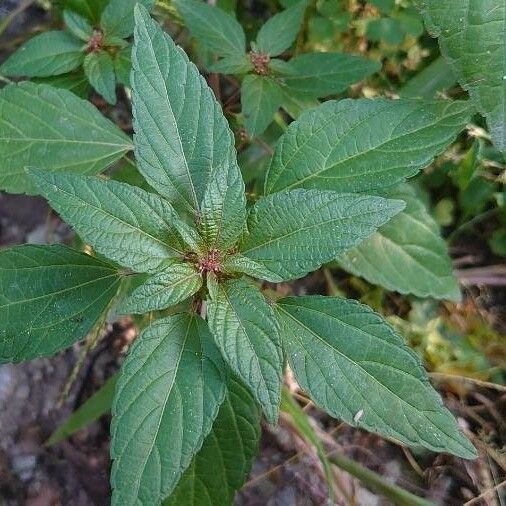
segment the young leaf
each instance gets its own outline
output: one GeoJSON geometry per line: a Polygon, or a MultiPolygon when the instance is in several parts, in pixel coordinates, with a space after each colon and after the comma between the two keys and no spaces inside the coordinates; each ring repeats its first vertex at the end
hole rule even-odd
{"type": "Polygon", "coordinates": [[[125,86],[130,87],[130,74],[132,65],[131,58],[132,46],[130,45],[124,48],[123,48],[117,52],[114,58],[114,67],[117,79],[117,81],[125,86]]]}
{"type": "Polygon", "coordinates": [[[272,121],[274,115],[278,110],[284,99],[283,88],[271,77],[249,74],[244,78],[241,88],[241,97],[242,111],[245,117],[245,123],[247,131],[253,135],[258,135],[262,134],[272,121]]]}
{"type": "MultiPolygon", "coordinates": [[[[140,172],[155,189],[170,200],[177,209],[183,208],[199,215],[200,206],[211,175],[227,169],[233,181],[237,179],[237,166],[233,135],[218,103],[206,82],[186,56],[149,16],[146,10],[139,7],[136,11],[135,41],[132,55],[133,69],[131,76],[132,85],[136,155],[140,172]]],[[[242,197],[237,194],[234,198],[228,191],[226,197],[238,202],[242,197]]],[[[242,193],[242,187],[239,183],[233,186],[237,192],[242,193]]]]}
{"type": "Polygon", "coordinates": [[[89,53],[85,58],[83,66],[85,74],[93,88],[109,103],[113,105],[116,103],[116,80],[113,60],[111,56],[105,51],[89,53]]]}
{"type": "Polygon", "coordinates": [[[111,456],[114,460],[111,475],[111,484],[113,489],[112,506],[151,505],[158,504],[172,492],[182,474],[189,465],[209,432],[225,395],[226,385],[222,372],[224,367],[204,321],[196,315],[179,314],[157,321],[143,331],[134,344],[123,366],[117,387],[113,408],[111,456]]]}
{"type": "Polygon", "coordinates": [[[81,16],[75,12],[68,10],[64,10],[63,14],[64,22],[69,31],[76,37],[82,41],[87,42],[93,34],[93,28],[86,18],[81,16]]]}
{"type": "Polygon", "coordinates": [[[227,383],[228,391],[211,431],[204,442],[201,449],[183,475],[171,496],[163,502],[163,506],[222,506],[232,505],[235,493],[243,484],[249,473],[253,459],[257,452],[260,433],[260,421],[261,413],[252,395],[244,385],[231,375],[227,383]],[[212,472],[209,471],[212,463],[212,472]]]}
{"type": "Polygon", "coordinates": [[[461,297],[457,281],[452,274],[452,264],[448,255],[446,243],[440,236],[439,228],[422,203],[416,196],[415,191],[407,185],[387,193],[387,197],[404,200],[407,207],[379,229],[372,235],[354,248],[339,256],[339,261],[342,267],[353,274],[361,276],[370,282],[404,294],[411,293],[420,297],[447,298],[459,301],[461,297]]]}
{"type": "Polygon", "coordinates": [[[16,193],[34,193],[35,188],[25,173],[25,167],[36,165],[55,171],[63,169],[70,172],[92,174],[97,173],[121,157],[132,148],[130,139],[117,127],[102,115],[88,102],[77,97],[71,92],[46,85],[25,82],[17,85],[10,85],[0,90],[0,139],[0,158],[2,162],[2,169],[0,173],[0,189],[16,193]]]}
{"type": "Polygon", "coordinates": [[[271,282],[278,283],[283,281],[283,277],[271,272],[261,264],[240,254],[236,254],[229,257],[225,260],[223,267],[225,273],[231,273],[229,274],[240,272],[256,278],[263,279],[271,282]]]}
{"type": "Polygon", "coordinates": [[[124,39],[132,35],[134,28],[134,9],[137,3],[149,10],[151,10],[156,0],[111,0],[107,5],[104,10],[101,17],[100,24],[106,36],[113,36],[124,39]]]}
{"type": "Polygon", "coordinates": [[[73,226],[82,239],[90,244],[100,253],[124,266],[132,269],[137,272],[150,272],[158,269],[161,263],[168,259],[182,256],[183,252],[174,228],[178,218],[168,202],[156,195],[126,184],[92,177],[58,174],[36,169],[30,169],[29,174],[41,193],[66,222],[73,226]]]}
{"type": "Polygon", "coordinates": [[[340,253],[358,244],[404,208],[404,202],[371,196],[347,194],[316,190],[292,190],[271,195],[258,200],[251,210],[247,222],[248,233],[243,237],[240,246],[241,253],[286,280],[295,279],[317,269],[324,263],[331,261],[340,253]]]}
{"type": "Polygon", "coordinates": [[[120,278],[117,269],[95,258],[61,245],[45,246],[24,245],[0,251],[0,362],[17,362],[51,355],[67,347],[86,336],[106,309],[118,290],[120,278]]]}
{"type": "Polygon", "coordinates": [[[293,44],[301,27],[305,11],[307,4],[307,0],[302,0],[284,11],[270,18],[261,28],[258,33],[256,41],[256,48],[259,52],[274,56],[281,54],[293,44]]]}
{"type": "Polygon", "coordinates": [[[198,291],[202,285],[202,275],[198,272],[194,266],[188,263],[172,263],[161,271],[152,276],[144,283],[134,290],[134,291],[123,303],[118,311],[124,314],[136,313],[140,314],[152,311],[165,309],[186,299],[198,291]]]}
{"type": "Polygon", "coordinates": [[[278,327],[273,311],[259,290],[244,279],[237,279],[223,282],[210,289],[210,299],[208,303],[208,321],[211,332],[223,356],[231,368],[249,388],[261,406],[269,423],[275,424],[278,417],[283,360],[278,332],[278,327]]]}
{"type": "Polygon", "coordinates": [[[329,101],[301,115],[298,120],[292,123],[277,145],[266,179],[265,189],[266,194],[297,187],[329,189],[342,192],[361,192],[391,186],[415,174],[427,165],[450,144],[470,119],[470,108],[467,102],[369,99],[329,101]]]}
{"type": "Polygon", "coordinates": [[[62,74],[74,70],[82,64],[84,58],[83,43],[65,31],[50,31],[39,34],[28,41],[7,59],[0,67],[0,74],[11,76],[43,77],[62,74]]]}
{"type": "Polygon", "coordinates": [[[246,51],[246,40],[243,28],[236,19],[224,11],[216,7],[213,7],[203,2],[192,0],[175,0],[174,2],[179,12],[183,18],[185,25],[193,36],[205,47],[217,55],[225,57],[243,55],[246,51]]]}
{"type": "Polygon", "coordinates": [[[315,98],[342,92],[352,84],[358,82],[381,69],[381,63],[356,56],[336,53],[306,53],[291,59],[287,64],[290,71],[284,78],[286,85],[295,92],[302,93],[315,98]]]}
{"type": "Polygon", "coordinates": [[[253,70],[253,67],[250,59],[245,53],[241,53],[236,55],[226,57],[222,59],[215,63],[208,66],[208,70],[211,72],[227,74],[245,74],[253,70]]]}
{"type": "Polygon", "coordinates": [[[59,88],[73,92],[74,94],[83,99],[87,98],[90,91],[90,84],[83,71],[79,71],[71,73],[55,76],[51,76],[43,78],[32,78],[31,81],[35,83],[49,85],[53,87],[59,88]]]}
{"type": "Polygon", "coordinates": [[[281,324],[283,342],[290,364],[301,387],[307,391],[316,404],[326,410],[330,415],[343,420],[348,424],[393,437],[409,445],[422,446],[431,450],[448,452],[464,458],[476,458],[476,450],[460,431],[451,413],[444,407],[440,397],[430,384],[419,359],[413,351],[405,345],[401,337],[378,315],[365,306],[354,301],[334,297],[309,296],[285,298],[279,301],[277,314],[281,324]]]}
{"type": "Polygon", "coordinates": [[[435,0],[417,0],[429,32],[438,38],[441,51],[449,64],[462,87],[469,93],[471,99],[477,108],[486,118],[493,141],[499,150],[506,151],[506,66],[504,58],[506,47],[505,27],[506,23],[506,3],[495,0],[449,0],[442,2],[435,0]]]}
{"type": "Polygon", "coordinates": [[[94,23],[98,22],[100,18],[100,15],[107,4],[109,0],[59,0],[59,4],[63,7],[82,15],[94,23]]]}

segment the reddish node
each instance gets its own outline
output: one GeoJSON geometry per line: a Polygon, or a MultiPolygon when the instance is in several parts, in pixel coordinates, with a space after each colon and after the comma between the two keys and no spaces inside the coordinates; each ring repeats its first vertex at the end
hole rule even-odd
{"type": "Polygon", "coordinates": [[[269,73],[269,69],[270,57],[268,54],[257,52],[251,51],[249,54],[250,60],[253,66],[254,72],[259,75],[265,76],[269,73]]]}
{"type": "Polygon", "coordinates": [[[202,274],[209,272],[214,272],[212,273],[218,274],[222,272],[221,258],[221,254],[219,250],[215,249],[212,249],[207,252],[207,255],[199,260],[197,265],[198,271],[202,274]]]}
{"type": "Polygon", "coordinates": [[[102,31],[98,29],[95,29],[87,44],[86,51],[89,53],[95,52],[99,52],[103,47],[104,41],[104,35],[102,31]]]}

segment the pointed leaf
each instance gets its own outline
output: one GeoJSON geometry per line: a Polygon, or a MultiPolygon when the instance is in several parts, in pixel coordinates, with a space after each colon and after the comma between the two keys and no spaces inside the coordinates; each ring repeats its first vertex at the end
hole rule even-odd
{"type": "Polygon", "coordinates": [[[260,199],[250,211],[247,224],[248,234],[242,239],[240,250],[243,255],[256,261],[285,280],[295,279],[317,269],[324,263],[331,261],[340,253],[358,244],[403,209],[404,205],[402,201],[384,199],[380,197],[346,194],[316,190],[292,190],[271,195],[260,199]]]}
{"type": "Polygon", "coordinates": [[[84,59],[83,48],[83,42],[64,31],[48,31],[40,34],[32,38],[22,46],[5,61],[0,67],[0,73],[7,76],[22,76],[33,77],[37,76],[42,77],[62,74],[73,70],[80,66],[84,59]]]}
{"type": "Polygon", "coordinates": [[[93,88],[109,103],[113,105],[116,103],[116,80],[113,61],[110,55],[105,51],[101,51],[96,53],[93,52],[88,54],[85,59],[83,66],[85,74],[93,88]]]}
{"type": "Polygon", "coordinates": [[[186,299],[197,292],[202,287],[202,276],[196,269],[194,265],[187,263],[173,263],[151,277],[144,283],[134,290],[134,291],[120,306],[119,312],[125,314],[136,313],[140,314],[152,311],[165,309],[178,303],[186,299]]]}
{"type": "Polygon", "coordinates": [[[420,297],[448,298],[459,301],[461,297],[457,281],[452,273],[452,263],[448,255],[446,243],[440,236],[439,228],[422,203],[417,197],[413,189],[406,185],[388,193],[389,198],[401,199],[406,202],[406,208],[357,246],[338,257],[341,266],[348,271],[364,278],[370,282],[404,294],[411,293],[420,297]]]}
{"type": "Polygon", "coordinates": [[[243,484],[249,473],[253,459],[257,452],[260,434],[260,422],[261,412],[248,389],[240,382],[231,376],[227,383],[228,391],[214,424],[211,432],[205,440],[201,449],[194,459],[192,463],[183,475],[172,495],[164,502],[162,506],[223,506],[232,505],[235,493],[243,484]],[[209,471],[212,463],[212,472],[209,471]]]}
{"type": "Polygon", "coordinates": [[[269,423],[275,424],[278,418],[283,361],[278,332],[278,327],[273,311],[259,290],[244,279],[224,281],[210,291],[211,298],[208,302],[208,321],[211,332],[224,358],[232,369],[252,392],[255,398],[262,407],[269,423]]]}
{"type": "Polygon", "coordinates": [[[55,76],[51,76],[43,78],[31,78],[32,83],[44,84],[70,91],[82,99],[86,99],[90,91],[90,84],[83,71],[81,70],[76,72],[55,76]]]}
{"type": "Polygon", "coordinates": [[[353,301],[334,297],[308,296],[287,298],[279,301],[277,314],[281,324],[283,341],[290,364],[301,387],[308,392],[316,404],[326,410],[330,415],[343,420],[348,424],[393,437],[409,445],[420,446],[436,451],[453,453],[464,458],[476,458],[476,452],[472,445],[459,430],[456,421],[443,404],[440,397],[430,384],[419,359],[412,350],[405,345],[401,337],[378,315],[365,306],[353,301]]]}
{"type": "Polygon", "coordinates": [[[302,0],[284,11],[273,16],[260,28],[256,40],[256,47],[259,52],[267,54],[271,56],[276,56],[282,53],[292,45],[295,40],[303,22],[304,15],[307,4],[307,0],[302,0]]]}
{"type": "Polygon", "coordinates": [[[103,116],[88,102],[77,97],[71,92],[46,85],[25,82],[17,85],[10,85],[0,90],[0,158],[2,162],[2,169],[0,173],[0,189],[17,193],[23,192],[34,193],[35,188],[25,173],[25,167],[36,165],[55,171],[63,169],[68,172],[92,174],[97,173],[121,157],[132,148],[130,139],[117,127],[103,116]]]}
{"type": "Polygon", "coordinates": [[[174,223],[178,218],[169,203],[156,195],[126,184],[92,177],[56,174],[36,169],[30,169],[29,173],[41,193],[68,224],[72,226],[84,241],[89,243],[100,253],[124,266],[132,269],[137,272],[149,272],[157,269],[164,260],[184,255],[174,228],[174,223]]]}
{"type": "Polygon", "coordinates": [[[113,408],[111,456],[114,460],[111,475],[113,493],[112,506],[157,505],[172,492],[182,474],[189,465],[209,432],[225,395],[226,382],[222,372],[224,366],[204,321],[196,315],[179,314],[155,322],[138,337],[123,366],[117,387],[113,408]]]}
{"type": "Polygon", "coordinates": [[[80,14],[95,23],[100,19],[100,15],[104,8],[107,4],[109,0],[59,0],[59,4],[63,7],[80,14]]]}
{"type": "Polygon", "coordinates": [[[495,0],[449,0],[442,2],[435,0],[418,0],[427,27],[430,33],[438,38],[441,51],[463,88],[468,91],[471,99],[477,108],[486,118],[493,141],[499,150],[506,151],[506,61],[504,56],[506,52],[506,38],[505,34],[506,18],[506,3],[495,0]]]}
{"type": "Polygon", "coordinates": [[[120,278],[117,270],[110,265],[95,258],[61,245],[46,246],[24,245],[0,251],[0,362],[16,362],[51,355],[67,347],[86,336],[106,309],[118,290],[120,278]]]}
{"type": "Polygon", "coordinates": [[[114,65],[116,76],[118,81],[125,86],[130,87],[130,74],[132,65],[131,58],[132,46],[130,45],[118,51],[114,58],[114,65]]]}
{"type": "Polygon", "coordinates": [[[278,110],[284,99],[283,89],[273,78],[264,76],[249,74],[244,78],[241,88],[241,97],[242,111],[245,117],[245,123],[247,131],[251,134],[256,135],[262,134],[272,121],[274,115],[278,110]]]}
{"type": "Polygon", "coordinates": [[[75,12],[68,10],[64,10],[63,14],[64,22],[69,31],[76,37],[82,41],[87,42],[93,34],[93,26],[89,23],[87,19],[81,16],[75,12]]]}
{"type": "Polygon", "coordinates": [[[238,53],[238,54],[226,57],[213,64],[207,67],[210,72],[228,74],[245,74],[253,70],[253,67],[250,59],[247,54],[243,53],[238,53]]]}
{"type": "Polygon", "coordinates": [[[246,53],[246,40],[244,32],[239,22],[229,14],[217,7],[211,6],[203,2],[192,0],[175,0],[178,11],[183,18],[185,26],[189,29],[190,32],[203,46],[219,56],[234,56],[246,53]]]}
{"type": "Polygon", "coordinates": [[[146,10],[139,8],[136,12],[135,42],[132,55],[133,69],[131,76],[133,93],[133,101],[136,153],[139,169],[149,183],[160,193],[169,199],[177,209],[184,208],[197,214],[211,175],[216,170],[225,170],[236,163],[234,139],[220,106],[206,82],[186,56],[149,16],[146,10]]]}
{"type": "Polygon", "coordinates": [[[329,101],[301,115],[298,120],[292,123],[277,145],[266,179],[265,192],[270,193],[296,187],[328,189],[345,192],[359,192],[391,186],[415,174],[425,167],[452,142],[470,119],[469,105],[465,102],[372,99],[329,101]]]}
{"type": "Polygon", "coordinates": [[[256,278],[262,279],[276,283],[283,281],[283,277],[271,272],[261,264],[251,259],[240,254],[236,254],[229,257],[225,260],[223,267],[225,273],[243,273],[256,278]]]}
{"type": "Polygon", "coordinates": [[[291,59],[288,63],[289,74],[284,77],[285,83],[289,89],[315,98],[342,92],[351,85],[362,80],[381,69],[381,63],[357,56],[335,53],[307,53],[291,59]]]}
{"type": "Polygon", "coordinates": [[[100,22],[101,27],[107,36],[114,36],[123,39],[129,37],[134,32],[134,9],[137,3],[149,10],[151,10],[156,0],[111,0],[105,8],[102,14],[100,22]]]}

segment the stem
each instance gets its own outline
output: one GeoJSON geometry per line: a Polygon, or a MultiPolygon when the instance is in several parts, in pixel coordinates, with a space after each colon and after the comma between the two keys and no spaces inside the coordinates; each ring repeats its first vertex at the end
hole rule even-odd
{"type": "Polygon", "coordinates": [[[376,492],[391,500],[391,501],[400,506],[435,506],[434,503],[419,497],[389,482],[383,477],[376,473],[362,466],[356,462],[342,455],[337,454],[327,455],[329,461],[360,480],[365,484],[376,492]]]}

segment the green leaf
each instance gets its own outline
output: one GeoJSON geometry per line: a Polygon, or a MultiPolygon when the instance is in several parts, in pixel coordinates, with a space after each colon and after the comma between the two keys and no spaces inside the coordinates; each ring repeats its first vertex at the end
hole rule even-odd
{"type": "Polygon", "coordinates": [[[234,55],[226,57],[211,65],[208,68],[210,72],[220,73],[227,74],[245,74],[252,71],[253,67],[250,58],[245,54],[241,53],[241,54],[234,55]]]}
{"type": "Polygon", "coordinates": [[[248,233],[242,239],[240,249],[243,255],[254,260],[285,280],[295,279],[317,269],[324,263],[331,261],[339,254],[357,245],[404,208],[404,202],[365,195],[341,194],[329,191],[311,190],[293,190],[270,195],[258,200],[251,210],[247,222],[248,233]]]}
{"type": "Polygon", "coordinates": [[[112,506],[147,505],[158,504],[169,495],[201,446],[209,432],[225,395],[226,383],[222,372],[224,367],[204,321],[196,315],[180,314],[159,320],[143,331],[134,344],[123,366],[117,387],[113,408],[111,456],[114,460],[111,475],[113,493],[112,506]]]}
{"type": "Polygon", "coordinates": [[[109,305],[118,290],[120,278],[118,272],[114,267],[88,255],[73,250],[61,245],[46,246],[24,245],[0,251],[0,362],[17,362],[51,355],[67,347],[86,336],[109,305]]]}
{"type": "Polygon", "coordinates": [[[262,134],[272,121],[274,115],[278,110],[284,99],[284,95],[282,87],[273,78],[251,74],[245,77],[242,83],[241,90],[241,97],[242,111],[245,117],[245,123],[247,131],[253,135],[258,135],[262,134]]]}
{"type": "Polygon", "coordinates": [[[116,103],[116,80],[113,60],[111,56],[105,51],[89,53],[85,58],[83,66],[85,74],[93,88],[109,103],[113,105],[116,103]]]}
{"type": "Polygon", "coordinates": [[[133,69],[131,76],[132,85],[136,155],[139,169],[149,183],[160,193],[169,199],[176,209],[184,209],[194,214],[200,214],[200,205],[212,174],[227,169],[232,178],[236,165],[236,157],[233,135],[219,105],[205,80],[186,56],[149,16],[146,10],[139,8],[136,12],[135,42],[132,55],[133,69]]]}
{"type": "Polygon", "coordinates": [[[151,10],[156,0],[111,0],[103,11],[100,22],[101,27],[107,36],[114,36],[123,39],[129,37],[134,32],[134,9],[137,4],[144,7],[148,10],[151,10]]]}
{"type": "Polygon", "coordinates": [[[131,60],[132,46],[130,45],[124,48],[123,48],[117,52],[114,58],[114,67],[116,75],[118,82],[128,87],[130,86],[130,75],[132,64],[131,60]]]}
{"type": "Polygon", "coordinates": [[[89,41],[89,40],[93,34],[93,28],[87,19],[72,11],[68,10],[64,10],[63,14],[64,22],[69,31],[76,37],[81,40],[85,42],[89,41]]]}
{"type": "Polygon", "coordinates": [[[375,42],[383,41],[384,42],[391,45],[397,45],[401,44],[405,37],[405,33],[399,20],[387,17],[376,19],[372,19],[367,23],[366,36],[368,40],[375,42]]]}
{"type": "Polygon", "coordinates": [[[448,452],[464,458],[475,458],[477,454],[474,448],[460,431],[451,413],[444,407],[440,397],[430,384],[418,357],[403,341],[401,337],[378,315],[365,306],[353,301],[334,297],[308,296],[287,298],[279,301],[277,314],[281,324],[283,341],[291,367],[300,386],[308,392],[316,404],[326,410],[329,414],[350,424],[391,437],[413,446],[422,446],[431,450],[448,452]]]}
{"type": "Polygon", "coordinates": [[[269,423],[276,423],[278,416],[283,365],[283,360],[278,331],[278,325],[271,307],[257,288],[242,278],[223,282],[210,289],[210,299],[208,303],[208,323],[217,345],[230,367],[248,387],[261,406],[269,423]]]}
{"type": "Polygon", "coordinates": [[[183,256],[182,249],[174,229],[177,216],[168,202],[156,195],[126,184],[92,177],[63,174],[56,174],[37,169],[30,169],[29,174],[43,195],[66,222],[72,226],[84,241],[90,244],[100,253],[124,266],[132,269],[137,272],[149,272],[157,270],[163,262],[170,258],[183,256]]]}
{"type": "Polygon", "coordinates": [[[246,40],[243,28],[237,20],[229,14],[219,8],[210,6],[204,2],[192,0],[175,0],[174,2],[179,12],[183,18],[185,26],[189,29],[190,32],[203,46],[219,56],[238,56],[246,53],[246,40]]]}
{"type": "Polygon", "coordinates": [[[432,99],[436,97],[437,93],[448,89],[452,87],[456,84],[456,80],[449,66],[442,57],[439,57],[431,63],[420,72],[419,72],[402,87],[400,91],[400,96],[404,98],[419,98],[432,99]]]}
{"type": "Polygon", "coordinates": [[[187,263],[172,263],[161,271],[152,276],[144,283],[134,290],[134,292],[120,305],[119,312],[125,314],[135,313],[140,314],[152,311],[165,309],[178,303],[186,299],[197,292],[202,286],[202,276],[196,269],[194,265],[187,263]]]}
{"type": "Polygon", "coordinates": [[[59,5],[60,3],[63,8],[67,8],[87,18],[93,22],[98,22],[100,18],[100,15],[104,8],[107,4],[109,0],[59,0],[59,5]]]}
{"type": "Polygon", "coordinates": [[[63,440],[68,438],[85,427],[110,411],[113,401],[114,394],[118,377],[118,372],[107,380],[104,385],[89,398],[62,423],[52,434],[45,444],[47,448],[55,445],[63,440]]]}
{"type": "Polygon", "coordinates": [[[452,142],[470,119],[470,110],[467,102],[369,99],[347,100],[329,101],[301,115],[298,120],[292,123],[277,145],[266,179],[265,192],[269,193],[297,187],[329,189],[344,192],[360,192],[374,190],[394,185],[415,174],[425,167],[452,142]]]}
{"type": "Polygon", "coordinates": [[[281,54],[291,46],[295,40],[303,22],[304,15],[307,4],[307,0],[302,0],[284,11],[273,16],[261,27],[257,35],[256,42],[256,48],[259,52],[274,56],[281,54]]]}
{"type": "Polygon", "coordinates": [[[307,110],[316,108],[321,104],[317,99],[309,97],[303,94],[298,93],[285,87],[284,92],[284,97],[282,107],[293,119],[297,119],[301,114],[307,110]]]}
{"type": "Polygon", "coordinates": [[[451,67],[460,84],[469,94],[471,99],[477,108],[486,118],[493,141],[499,150],[506,151],[506,61],[504,57],[506,50],[505,26],[506,22],[506,3],[495,0],[449,0],[443,3],[437,0],[418,0],[427,28],[432,35],[438,37],[441,52],[451,67]]]}
{"type": "Polygon", "coordinates": [[[0,189],[16,193],[35,193],[35,188],[25,173],[25,167],[36,165],[55,171],[63,169],[69,172],[92,174],[97,173],[121,157],[132,148],[130,139],[117,127],[102,115],[88,102],[77,97],[71,92],[46,85],[25,82],[17,85],[9,85],[0,90],[0,158],[2,162],[2,169],[0,173],[0,189]]]}
{"type": "Polygon", "coordinates": [[[34,78],[30,80],[35,83],[50,85],[50,86],[67,90],[72,92],[79,97],[83,99],[87,98],[90,91],[90,86],[88,80],[82,71],[77,71],[79,72],[70,73],[57,76],[51,76],[43,78],[34,78]]]}
{"type": "Polygon", "coordinates": [[[250,276],[276,283],[283,281],[283,277],[271,272],[261,264],[240,254],[236,254],[229,257],[225,260],[223,267],[224,272],[232,274],[237,272],[249,275],[250,276]]]}
{"type": "Polygon", "coordinates": [[[373,283],[404,294],[412,294],[422,297],[446,298],[460,301],[461,296],[458,284],[452,273],[452,263],[448,255],[446,243],[440,236],[439,227],[427,211],[423,203],[417,198],[414,190],[405,184],[403,187],[388,192],[387,197],[404,200],[407,207],[379,229],[372,235],[354,248],[339,256],[338,261],[344,269],[373,283]]]}
{"type": "Polygon", "coordinates": [[[201,449],[181,478],[176,488],[170,497],[163,502],[163,506],[223,506],[232,505],[235,493],[243,484],[249,473],[253,459],[257,452],[260,434],[260,421],[261,413],[248,389],[236,379],[231,376],[227,383],[228,391],[214,424],[211,432],[205,440],[201,449]],[[212,473],[210,468],[212,464],[212,473]]]}
{"type": "Polygon", "coordinates": [[[83,47],[83,43],[68,33],[63,31],[48,31],[40,34],[32,38],[22,46],[5,61],[0,67],[0,73],[7,76],[13,76],[42,77],[62,74],[72,71],[81,65],[84,58],[83,47]]]}
{"type": "Polygon", "coordinates": [[[306,53],[291,59],[288,63],[291,72],[284,79],[287,86],[296,92],[302,93],[315,98],[338,93],[345,91],[350,85],[358,82],[381,69],[381,63],[357,56],[335,53],[306,53]]]}

